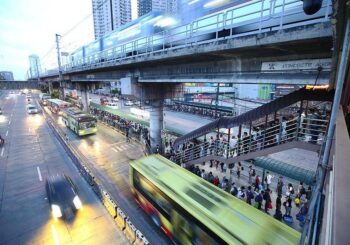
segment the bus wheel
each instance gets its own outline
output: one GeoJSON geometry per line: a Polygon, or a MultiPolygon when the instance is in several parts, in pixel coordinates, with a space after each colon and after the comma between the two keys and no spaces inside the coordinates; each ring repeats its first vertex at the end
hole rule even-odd
{"type": "Polygon", "coordinates": [[[153,212],[151,215],[151,218],[154,224],[159,227],[161,226],[161,223],[159,218],[157,214],[153,212]]]}

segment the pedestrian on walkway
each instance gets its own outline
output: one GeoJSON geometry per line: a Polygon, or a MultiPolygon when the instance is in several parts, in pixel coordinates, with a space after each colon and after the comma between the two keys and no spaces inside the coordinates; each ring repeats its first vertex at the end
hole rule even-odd
{"type": "Polygon", "coordinates": [[[312,192],[311,186],[309,186],[306,192],[306,198],[309,202],[311,200],[312,192]]]}
{"type": "Polygon", "coordinates": [[[213,183],[214,177],[212,173],[213,172],[209,172],[207,180],[211,183],[213,183]]]}
{"type": "Polygon", "coordinates": [[[240,175],[242,170],[242,167],[241,162],[238,162],[236,170],[237,175],[238,179],[240,179],[240,175]]]}
{"type": "Polygon", "coordinates": [[[238,191],[237,197],[241,199],[242,200],[244,200],[245,196],[245,188],[243,185],[238,191]]]}
{"type": "Polygon", "coordinates": [[[126,124],[125,130],[126,136],[126,142],[130,142],[129,135],[129,128],[126,124]]]}
{"type": "Polygon", "coordinates": [[[221,168],[221,172],[224,172],[224,162],[221,162],[220,164],[221,168]]]}
{"type": "Polygon", "coordinates": [[[279,194],[276,199],[276,209],[275,211],[274,218],[276,218],[276,219],[281,221],[282,219],[282,215],[283,217],[281,210],[281,197],[279,194]]]}
{"type": "Polygon", "coordinates": [[[255,186],[254,191],[259,191],[260,190],[260,186],[259,188],[261,181],[259,175],[257,175],[255,179],[255,186]]]}
{"type": "Polygon", "coordinates": [[[230,191],[230,192],[232,195],[237,197],[238,191],[238,189],[235,184],[236,183],[232,183],[232,185],[230,191]]]}
{"type": "Polygon", "coordinates": [[[248,178],[249,176],[248,183],[251,184],[252,184],[253,171],[254,171],[252,167],[252,165],[250,165],[248,171],[248,178]]]}
{"type": "Polygon", "coordinates": [[[251,186],[248,186],[246,193],[246,201],[249,205],[253,204],[251,202],[253,198],[254,200],[254,195],[251,189],[252,189],[251,186]]]}
{"type": "Polygon", "coordinates": [[[271,182],[271,181],[274,176],[272,175],[268,172],[267,173],[265,180],[267,185],[267,189],[269,189],[271,182]]]}
{"type": "Polygon", "coordinates": [[[285,208],[285,216],[291,216],[292,203],[292,199],[290,195],[286,197],[286,201],[283,204],[283,205],[285,208]]]}
{"type": "Polygon", "coordinates": [[[213,179],[213,183],[215,186],[219,186],[219,181],[220,183],[218,176],[215,176],[214,181],[213,179]]]}
{"type": "Polygon", "coordinates": [[[278,196],[282,196],[283,188],[283,184],[284,186],[282,176],[280,176],[278,180],[277,187],[276,191],[278,196]]]}
{"type": "Polygon", "coordinates": [[[269,213],[268,210],[271,206],[271,204],[272,200],[271,202],[270,190],[271,189],[267,188],[264,193],[263,198],[265,201],[265,207],[264,209],[266,213],[269,213]]]}
{"type": "Polygon", "coordinates": [[[263,198],[264,191],[258,191],[258,193],[255,198],[255,201],[256,205],[254,205],[257,209],[261,210],[263,198]]]}

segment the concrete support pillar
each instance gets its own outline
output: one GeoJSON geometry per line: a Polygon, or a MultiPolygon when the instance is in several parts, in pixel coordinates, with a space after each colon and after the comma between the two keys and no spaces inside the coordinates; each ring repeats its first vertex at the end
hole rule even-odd
{"type": "Polygon", "coordinates": [[[157,150],[158,147],[161,154],[162,150],[162,142],[161,133],[163,129],[163,101],[161,100],[154,100],[152,104],[152,108],[150,112],[150,137],[151,149],[154,154],[157,150]]]}
{"type": "Polygon", "coordinates": [[[80,87],[82,98],[82,102],[83,106],[82,110],[88,113],[89,113],[89,93],[87,85],[82,85],[81,83],[80,87]]]}
{"type": "Polygon", "coordinates": [[[52,82],[48,82],[49,88],[49,94],[51,95],[53,91],[53,83],[52,82]]]}

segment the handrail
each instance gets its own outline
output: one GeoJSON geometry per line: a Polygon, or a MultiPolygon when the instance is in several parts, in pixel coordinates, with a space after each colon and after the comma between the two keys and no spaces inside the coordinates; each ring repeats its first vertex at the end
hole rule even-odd
{"type": "Polygon", "coordinates": [[[290,120],[270,127],[260,132],[244,136],[236,142],[233,146],[226,142],[218,140],[215,140],[211,142],[206,142],[184,150],[184,151],[180,148],[175,155],[176,162],[186,162],[200,158],[209,155],[214,155],[221,156],[225,158],[231,158],[276,145],[282,144],[288,141],[300,141],[309,142],[315,144],[322,144],[327,128],[327,120],[308,118],[304,118],[302,123],[299,118],[297,117],[290,120]],[[285,122],[285,128],[282,126],[285,122]]]}
{"type": "Polygon", "coordinates": [[[218,128],[230,128],[241,125],[245,123],[249,123],[279,110],[287,107],[297,102],[302,100],[325,101],[331,101],[334,91],[320,90],[311,90],[304,88],[295,91],[282,97],[276,99],[268,103],[262,105],[254,109],[240,115],[236,117],[223,117],[212,122],[176,139],[174,143],[174,147],[175,149],[182,143],[201,136],[218,128]]]}

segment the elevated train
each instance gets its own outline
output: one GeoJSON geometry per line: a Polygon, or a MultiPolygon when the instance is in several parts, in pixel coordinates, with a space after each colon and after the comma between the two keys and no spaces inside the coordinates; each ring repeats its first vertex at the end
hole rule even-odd
{"type": "Polygon", "coordinates": [[[281,25],[286,26],[305,21],[312,22],[315,20],[329,16],[331,12],[330,0],[325,0],[318,11],[312,15],[308,15],[302,10],[303,2],[299,0],[276,0],[272,1],[262,0],[182,0],[182,13],[181,17],[176,17],[168,16],[160,12],[151,12],[119,28],[99,39],[73,52],[70,56],[70,63],[67,67],[74,67],[82,65],[101,62],[145,52],[158,50],[181,45],[218,38],[224,38],[227,36],[244,33],[252,33],[264,30],[277,30],[281,25]]]}

